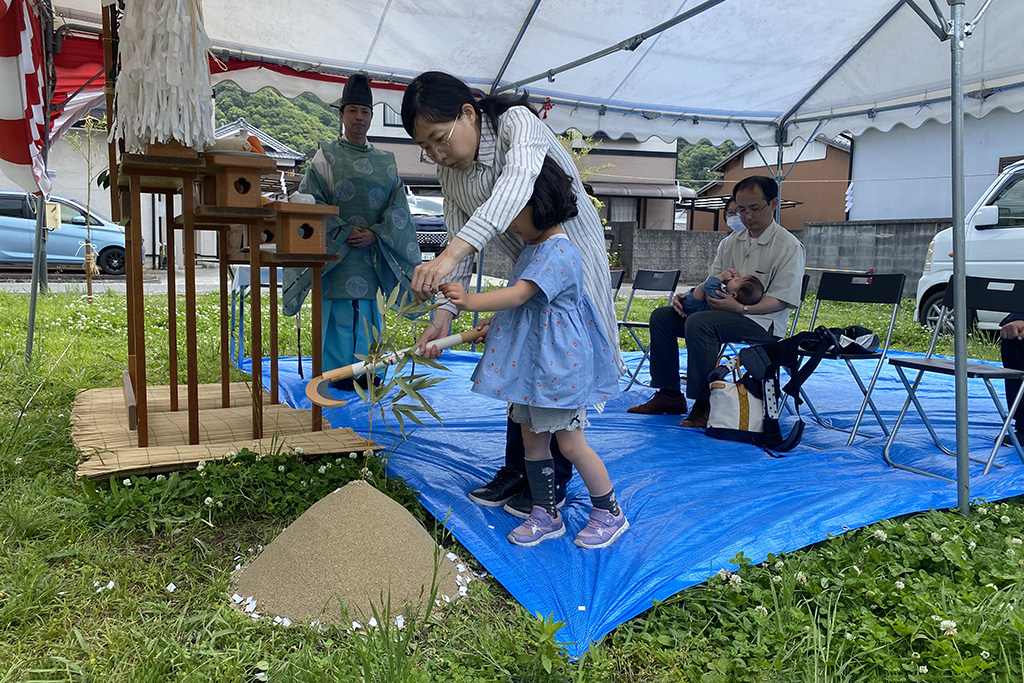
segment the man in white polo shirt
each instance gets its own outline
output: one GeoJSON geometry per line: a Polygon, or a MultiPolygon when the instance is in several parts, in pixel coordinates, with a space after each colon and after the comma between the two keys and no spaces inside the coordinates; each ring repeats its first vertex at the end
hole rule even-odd
{"type": "Polygon", "coordinates": [[[651,315],[650,373],[651,386],[659,390],[646,403],[630,407],[627,412],[642,414],[684,414],[688,405],[680,390],[678,338],[685,337],[687,352],[686,394],[693,402],[689,412],[679,426],[701,428],[706,427],[710,409],[708,375],[715,368],[722,343],[740,341],[758,343],[775,341],[785,333],[790,309],[799,303],[805,260],[804,245],[774,220],[778,199],[778,188],[774,179],[762,176],[751,176],[737,183],[734,192],[738,213],[746,229],[731,235],[723,241],[709,272],[715,274],[731,268],[743,275],[754,275],[764,284],[766,294],[758,303],[747,306],[730,297],[708,299],[710,309],[682,318],[682,295],[676,295],[672,305],[658,308],[651,315]]]}

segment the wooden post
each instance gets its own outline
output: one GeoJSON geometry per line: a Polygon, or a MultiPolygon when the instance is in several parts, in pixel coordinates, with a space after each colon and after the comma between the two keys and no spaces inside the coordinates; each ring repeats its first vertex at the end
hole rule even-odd
{"type": "Polygon", "coordinates": [[[269,275],[268,279],[270,302],[270,357],[271,377],[270,398],[271,404],[279,404],[278,372],[279,368],[278,318],[277,273],[277,268],[274,264],[268,268],[269,275]]]}
{"type": "MultiPolygon", "coordinates": [[[[322,374],[322,348],[323,344],[322,333],[322,266],[312,268],[312,284],[311,288],[312,304],[312,352],[311,356],[312,366],[312,377],[316,377],[322,374]]],[[[312,431],[319,431],[323,430],[322,413],[322,407],[314,404],[312,408],[312,431]]]]}
{"type": "Polygon", "coordinates": [[[178,390],[178,360],[177,337],[176,302],[175,261],[174,216],[173,205],[174,193],[169,192],[164,194],[165,206],[165,220],[167,228],[166,243],[166,257],[168,304],[168,343],[169,355],[168,359],[170,398],[170,411],[179,411],[178,390]]]}
{"type": "Polygon", "coordinates": [[[145,351],[145,323],[142,268],[141,183],[140,176],[132,173],[129,177],[130,217],[126,232],[126,244],[130,240],[130,247],[126,259],[126,291],[129,297],[127,307],[131,314],[128,331],[130,360],[129,367],[136,398],[138,419],[137,444],[140,448],[148,447],[148,424],[146,366],[145,351]]]}
{"type": "Polygon", "coordinates": [[[221,378],[222,408],[231,408],[230,387],[229,327],[228,320],[229,315],[228,306],[228,259],[226,248],[225,231],[219,229],[217,233],[220,292],[220,335],[221,357],[221,378]]]}
{"type": "Polygon", "coordinates": [[[260,243],[259,234],[261,227],[259,223],[249,224],[250,266],[250,293],[251,313],[250,318],[252,397],[252,439],[262,439],[263,428],[262,421],[262,320],[260,276],[260,243]]]}
{"type": "Polygon", "coordinates": [[[187,399],[189,444],[199,444],[198,372],[197,361],[198,348],[196,322],[195,243],[194,208],[194,185],[195,175],[184,179],[182,198],[182,208],[185,273],[187,373],[187,399]]]}

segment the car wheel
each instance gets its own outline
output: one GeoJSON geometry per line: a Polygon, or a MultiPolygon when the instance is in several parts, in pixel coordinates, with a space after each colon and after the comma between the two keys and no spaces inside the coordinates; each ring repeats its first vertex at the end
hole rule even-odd
{"type": "MultiPolygon", "coordinates": [[[[934,331],[940,316],[944,298],[946,294],[945,290],[940,290],[928,296],[923,302],[919,314],[919,320],[929,331],[934,331]]],[[[942,334],[947,335],[952,335],[954,330],[953,310],[947,314],[943,327],[942,334]]],[[[973,328],[976,322],[976,311],[968,309],[967,323],[968,329],[973,328]]]]}
{"type": "Polygon", "coordinates": [[[104,274],[111,275],[123,275],[125,272],[125,263],[126,265],[125,251],[119,247],[109,247],[100,253],[97,259],[97,265],[104,274]]]}

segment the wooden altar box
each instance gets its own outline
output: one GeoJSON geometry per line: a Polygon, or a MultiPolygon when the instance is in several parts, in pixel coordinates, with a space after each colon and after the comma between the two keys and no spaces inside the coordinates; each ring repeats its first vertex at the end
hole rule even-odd
{"type": "Polygon", "coordinates": [[[321,255],[326,253],[326,233],[325,218],[329,215],[338,215],[338,208],[334,206],[283,202],[275,202],[271,206],[277,213],[277,228],[276,241],[278,254],[314,254],[321,255]]]}
{"type": "Polygon", "coordinates": [[[259,208],[261,204],[261,175],[276,170],[276,162],[265,155],[239,152],[231,153],[205,153],[206,173],[203,182],[203,193],[202,204],[226,207],[236,207],[259,208]]]}

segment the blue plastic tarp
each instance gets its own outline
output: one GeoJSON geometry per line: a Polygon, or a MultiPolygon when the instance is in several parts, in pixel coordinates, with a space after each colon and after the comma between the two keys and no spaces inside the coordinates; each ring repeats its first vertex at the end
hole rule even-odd
{"type": "MultiPolygon", "coordinates": [[[[625,413],[628,406],[645,401],[653,391],[637,386],[609,403],[602,415],[591,412],[587,440],[604,461],[632,527],[611,547],[592,552],[573,546],[572,536],[585,525],[591,504],[579,476],[571,481],[564,513],[568,529],[566,536],[529,549],[512,545],[504,538],[520,521],[498,508],[484,508],[469,501],[464,493],[487,481],[503,462],[506,404],[472,394],[469,379],[478,357],[470,352],[446,352],[447,378],[426,395],[444,421],[419,428],[389,456],[388,468],[418,490],[422,504],[439,519],[446,519],[453,534],[528,611],[566,622],[559,635],[574,658],[618,625],[685,588],[704,582],[739,552],[759,563],[770,553],[792,551],[848,530],[911,512],[956,506],[956,485],[887,467],[882,459],[883,438],[858,438],[856,446],[846,447],[847,434],[826,429],[809,421],[801,446],[779,459],[754,446],[713,440],[700,431],[678,427],[679,416],[639,416],[625,413]]],[[[838,426],[851,426],[862,397],[843,363],[824,361],[804,387],[821,413],[838,426]]],[[[955,460],[937,450],[912,408],[892,455],[899,461],[934,469],[954,478],[955,460]]],[[[1024,469],[1011,448],[1002,448],[996,462],[1006,467],[981,477],[981,465],[971,464],[971,497],[994,500],[1024,493],[1024,469]]],[[[971,451],[974,457],[987,458],[1001,421],[983,384],[970,382],[971,451]]],[[[928,377],[919,394],[948,445],[955,441],[952,377],[928,377]]],[[[887,425],[893,423],[907,395],[893,369],[885,367],[873,395],[887,425]]],[[[369,412],[355,393],[339,394],[351,403],[324,412],[333,427],[348,426],[366,436],[369,412]]],[[[281,399],[296,408],[310,408],[294,359],[281,359],[281,399]]],[[[385,445],[400,440],[384,428],[378,413],[372,438],[385,445]]],[[[880,436],[880,428],[868,411],[861,431],[880,436]]],[[[874,363],[859,363],[862,376],[870,377],[874,363]]],[[[269,364],[264,362],[264,384],[269,383],[269,364]]],[[[625,354],[631,368],[639,355],[625,354]]],[[[304,377],[311,377],[308,358],[304,377]]],[[[784,430],[793,418],[785,416],[784,430]]]]}

